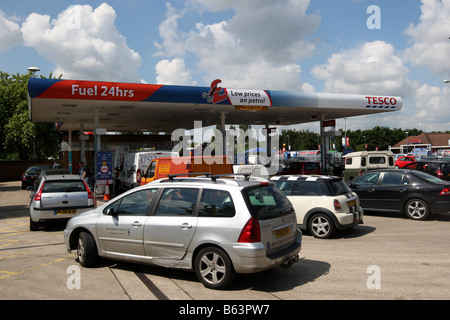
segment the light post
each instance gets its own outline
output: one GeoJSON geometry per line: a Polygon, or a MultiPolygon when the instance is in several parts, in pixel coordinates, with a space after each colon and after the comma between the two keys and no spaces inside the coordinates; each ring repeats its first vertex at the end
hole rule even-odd
{"type": "MultiPolygon", "coordinates": [[[[34,78],[36,77],[36,72],[40,71],[41,70],[37,67],[36,67],[33,66],[28,68],[28,71],[31,72],[31,77],[34,78]]],[[[33,138],[33,160],[37,159],[36,158],[36,141],[34,136],[33,138]]]]}
{"type": "Polygon", "coordinates": [[[409,152],[409,135],[408,137],[409,132],[407,131],[406,130],[407,142],[407,150],[406,154],[410,153],[409,152]]]}
{"type": "Polygon", "coordinates": [[[33,67],[29,67],[28,70],[28,71],[32,73],[31,77],[34,78],[36,77],[36,72],[40,71],[41,70],[37,67],[31,66],[33,67]]]}

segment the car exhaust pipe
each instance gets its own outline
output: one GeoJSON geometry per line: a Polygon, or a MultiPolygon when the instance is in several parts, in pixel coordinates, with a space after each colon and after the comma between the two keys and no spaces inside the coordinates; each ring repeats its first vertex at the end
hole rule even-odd
{"type": "Polygon", "coordinates": [[[293,265],[295,263],[299,261],[299,257],[297,253],[296,255],[292,257],[286,261],[282,264],[280,265],[282,268],[287,269],[293,265]]]}

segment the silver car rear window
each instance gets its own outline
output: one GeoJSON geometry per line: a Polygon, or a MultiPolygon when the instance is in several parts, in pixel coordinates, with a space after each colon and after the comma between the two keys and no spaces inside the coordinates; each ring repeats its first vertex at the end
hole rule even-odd
{"type": "Polygon", "coordinates": [[[281,191],[274,185],[268,185],[264,186],[259,186],[246,188],[242,190],[242,193],[252,217],[258,220],[265,220],[293,213],[293,208],[290,202],[282,191],[281,191]]]}
{"type": "Polygon", "coordinates": [[[54,181],[45,181],[42,191],[44,193],[51,193],[66,192],[64,193],[73,192],[80,192],[87,191],[85,185],[82,180],[65,180],[61,181],[57,180],[52,180],[54,181]]]}

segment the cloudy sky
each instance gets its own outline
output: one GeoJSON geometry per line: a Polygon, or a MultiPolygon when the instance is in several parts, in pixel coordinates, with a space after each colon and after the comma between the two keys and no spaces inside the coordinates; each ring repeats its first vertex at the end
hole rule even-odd
{"type": "MultiPolygon", "coordinates": [[[[236,88],[403,96],[404,106],[401,112],[351,118],[346,121],[347,129],[368,129],[377,125],[395,128],[419,128],[425,131],[450,130],[450,84],[444,84],[443,79],[450,79],[450,0],[157,0],[120,0],[79,2],[60,0],[0,0],[0,70],[9,73],[26,73],[29,66],[38,66],[45,77],[51,74],[68,79],[97,80],[207,86],[216,78],[222,79],[221,86],[236,88]]],[[[318,131],[317,123],[300,127],[318,131]]],[[[344,120],[338,120],[337,127],[344,128],[344,120]]]]}

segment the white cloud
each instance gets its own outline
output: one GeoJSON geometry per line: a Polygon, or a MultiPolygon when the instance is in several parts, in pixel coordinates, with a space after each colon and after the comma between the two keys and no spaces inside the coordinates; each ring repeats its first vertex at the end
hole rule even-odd
{"type": "Polygon", "coordinates": [[[373,42],[367,42],[353,49],[334,54],[328,59],[326,64],[314,67],[311,71],[314,77],[321,80],[325,80],[324,92],[363,94],[392,95],[407,96],[412,92],[413,85],[408,78],[409,72],[402,60],[396,53],[392,45],[382,41],[375,41],[373,42]]]}
{"type": "Polygon", "coordinates": [[[443,77],[448,77],[450,73],[450,45],[449,41],[450,19],[450,0],[444,0],[440,1],[436,0],[422,0],[420,21],[416,26],[411,25],[406,29],[405,33],[411,37],[412,44],[411,47],[405,50],[405,57],[410,61],[413,66],[424,66],[428,67],[437,74],[443,77]]]}
{"type": "Polygon", "coordinates": [[[0,52],[6,51],[14,46],[19,44],[23,41],[22,36],[20,30],[20,26],[16,23],[12,21],[5,17],[4,13],[0,10],[0,52]]]}
{"type": "Polygon", "coordinates": [[[183,13],[178,13],[172,6],[169,2],[166,5],[167,10],[166,15],[166,19],[160,24],[159,29],[159,34],[163,40],[163,44],[159,44],[155,40],[154,45],[161,50],[153,55],[158,56],[164,56],[166,55],[171,57],[176,56],[184,56],[185,52],[185,46],[181,39],[182,35],[178,30],[178,25],[177,20],[183,17],[183,13]]]}
{"type": "MultiPolygon", "coordinates": [[[[203,81],[206,86],[213,79],[220,78],[229,87],[259,88],[285,90],[300,90],[304,87],[300,76],[301,68],[297,61],[303,58],[310,57],[314,52],[315,46],[305,41],[306,36],[315,32],[320,24],[320,16],[305,14],[309,4],[309,0],[290,0],[270,1],[266,0],[226,1],[220,2],[209,0],[194,0],[190,2],[191,8],[217,12],[231,9],[235,13],[230,20],[209,24],[197,23],[196,28],[181,36],[177,30],[177,24],[172,22],[177,15],[169,5],[167,19],[161,24],[160,28],[165,30],[159,34],[163,37],[163,44],[158,46],[161,52],[174,52],[170,49],[174,39],[181,42],[186,46],[186,50],[198,59],[198,72],[203,74],[203,81]],[[178,34],[179,38],[173,37],[174,33],[178,34]]],[[[310,91],[313,86],[306,86],[310,91]]]]}
{"type": "Polygon", "coordinates": [[[415,95],[416,105],[419,111],[410,118],[411,123],[417,123],[420,128],[427,131],[448,130],[448,125],[450,122],[450,114],[448,111],[448,101],[450,101],[450,87],[441,88],[424,84],[417,90],[415,95]]]}
{"type": "Polygon", "coordinates": [[[155,69],[158,75],[156,79],[158,84],[177,85],[196,85],[196,82],[192,80],[192,76],[189,70],[187,70],[184,61],[180,58],[176,58],[171,61],[165,59],[158,62],[155,69]]]}
{"type": "Polygon", "coordinates": [[[40,54],[55,65],[54,76],[62,74],[63,78],[71,79],[122,81],[139,82],[140,78],[138,70],[141,64],[141,59],[139,55],[127,46],[125,37],[118,32],[114,23],[116,16],[114,9],[107,4],[103,3],[94,10],[90,5],[79,5],[71,6],[60,14],[56,19],[50,21],[50,16],[33,13],[28,16],[21,29],[26,46],[32,47],[40,54]]]}

